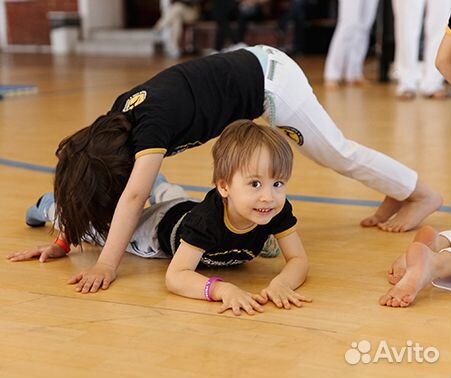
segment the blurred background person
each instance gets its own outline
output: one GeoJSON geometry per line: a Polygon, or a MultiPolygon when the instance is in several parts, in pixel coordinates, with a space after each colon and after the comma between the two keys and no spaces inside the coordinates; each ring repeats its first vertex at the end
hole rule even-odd
{"type": "Polygon", "coordinates": [[[213,18],[216,23],[216,33],[214,50],[218,51],[222,51],[230,40],[231,44],[225,51],[229,51],[247,46],[245,39],[249,21],[259,21],[263,19],[264,14],[263,5],[270,0],[214,0],[213,7],[213,18]],[[236,20],[238,24],[237,31],[230,26],[232,20],[236,20]]]}
{"type": "Polygon", "coordinates": [[[375,19],[379,0],[338,0],[338,16],[337,23],[331,43],[327,54],[324,73],[325,85],[330,88],[337,88],[342,81],[351,84],[359,85],[364,83],[363,67],[368,48],[369,42],[370,32],[375,19]]]}
{"type": "Polygon", "coordinates": [[[449,96],[444,87],[444,79],[435,66],[435,59],[451,7],[451,0],[392,0],[395,25],[395,70],[398,83],[396,94],[401,100],[409,100],[414,98],[418,89],[424,96],[437,99],[443,99],[449,96]],[[419,76],[419,59],[420,41],[424,19],[424,33],[423,66],[419,76]]]}
{"type": "Polygon", "coordinates": [[[174,0],[162,10],[162,15],[153,28],[154,34],[154,38],[159,42],[163,43],[165,53],[172,58],[178,58],[182,55],[181,40],[184,24],[194,23],[199,17],[200,11],[200,0],[174,0]]]}
{"type": "Polygon", "coordinates": [[[284,40],[290,22],[294,23],[293,41],[292,46],[282,46],[282,49],[290,55],[295,56],[299,56],[303,54],[304,48],[304,41],[305,37],[304,33],[305,19],[305,10],[306,0],[291,0],[287,11],[282,17],[279,21],[279,30],[284,40]]]}

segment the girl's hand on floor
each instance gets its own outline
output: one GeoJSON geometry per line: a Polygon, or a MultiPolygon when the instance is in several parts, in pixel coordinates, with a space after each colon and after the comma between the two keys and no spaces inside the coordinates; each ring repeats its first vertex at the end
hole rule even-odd
{"type": "Polygon", "coordinates": [[[225,282],[216,283],[221,286],[218,290],[218,294],[223,303],[219,309],[218,313],[222,313],[231,308],[233,314],[237,316],[241,315],[241,310],[248,314],[253,316],[256,312],[260,313],[264,312],[263,307],[259,304],[257,300],[259,296],[245,291],[232,284],[225,282]]]}
{"type": "Polygon", "coordinates": [[[39,257],[39,262],[44,262],[51,258],[60,258],[66,256],[66,252],[59,246],[55,244],[44,246],[39,246],[25,251],[17,252],[7,256],[7,259],[14,262],[31,260],[31,259],[39,257]]]}
{"type": "Polygon", "coordinates": [[[297,307],[301,307],[303,306],[302,302],[312,302],[312,299],[299,294],[286,285],[276,280],[273,280],[268,287],[262,290],[259,296],[264,300],[258,302],[261,304],[264,304],[271,300],[278,308],[290,309],[292,304],[297,307]]]}
{"type": "Polygon", "coordinates": [[[97,263],[94,267],[84,272],[79,273],[69,279],[68,284],[76,284],[75,290],[83,294],[88,293],[94,293],[100,289],[107,289],[112,282],[116,279],[116,272],[114,268],[110,266],[105,264],[97,263]]]}

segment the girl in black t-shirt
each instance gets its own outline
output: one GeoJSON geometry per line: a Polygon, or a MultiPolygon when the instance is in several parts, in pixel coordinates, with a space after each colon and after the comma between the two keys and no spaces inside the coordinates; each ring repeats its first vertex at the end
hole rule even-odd
{"type": "MultiPolygon", "coordinates": [[[[137,225],[164,157],[201,144],[220,135],[226,126],[237,119],[252,119],[262,116],[273,126],[277,126],[289,137],[295,141],[300,152],[317,162],[385,194],[385,199],[375,213],[362,221],[361,225],[367,227],[375,226],[389,232],[403,232],[415,227],[428,215],[436,210],[442,203],[441,196],[420,182],[417,173],[390,157],[345,138],[319,103],[306,77],[298,64],[281,51],[267,46],[256,46],[241,50],[195,59],[169,68],[142,84],[119,96],[108,113],[100,117],[90,126],[63,140],[57,150],[58,161],[54,184],[58,222],[62,231],[52,248],[70,249],[70,245],[79,245],[86,234],[94,240],[102,237],[106,239],[105,245],[94,267],[75,276],[80,292],[96,292],[101,287],[105,290],[115,278],[119,263],[137,225]],[[93,227],[98,233],[92,234],[93,227]]],[[[28,220],[28,224],[39,224],[39,220],[28,220]]]]}

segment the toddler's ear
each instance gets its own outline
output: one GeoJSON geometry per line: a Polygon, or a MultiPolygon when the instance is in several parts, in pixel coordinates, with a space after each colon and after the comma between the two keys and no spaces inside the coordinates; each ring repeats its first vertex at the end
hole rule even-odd
{"type": "Polygon", "coordinates": [[[216,187],[221,196],[221,197],[226,198],[228,197],[228,192],[229,190],[227,182],[223,179],[219,179],[216,183],[216,187]]]}

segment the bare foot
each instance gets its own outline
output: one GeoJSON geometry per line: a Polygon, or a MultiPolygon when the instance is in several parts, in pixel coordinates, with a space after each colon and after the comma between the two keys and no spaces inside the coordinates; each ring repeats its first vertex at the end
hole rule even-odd
{"type": "Polygon", "coordinates": [[[360,224],[363,227],[372,227],[376,226],[381,223],[388,221],[402,206],[402,202],[387,196],[374,214],[362,220],[360,224]]]}
{"type": "Polygon", "coordinates": [[[339,89],[340,87],[340,81],[336,80],[325,80],[324,84],[326,88],[331,89],[339,89]]]}
{"type": "Polygon", "coordinates": [[[394,285],[398,283],[406,273],[406,255],[404,252],[402,255],[398,256],[387,273],[387,278],[388,282],[394,285]]]}
{"type": "Polygon", "coordinates": [[[401,206],[398,212],[392,217],[386,221],[382,221],[378,225],[379,228],[385,231],[392,232],[406,232],[416,227],[429,215],[438,209],[442,204],[442,197],[437,193],[422,184],[419,181],[415,190],[409,198],[401,202],[401,206]]]}
{"type": "MultiPolygon", "coordinates": [[[[446,240],[440,240],[443,238],[439,238],[439,234],[432,226],[426,225],[420,228],[415,235],[413,242],[418,242],[423,244],[429,247],[432,251],[436,252],[444,248],[447,248],[449,245],[446,240]]],[[[404,253],[396,258],[392,265],[387,273],[387,280],[392,284],[397,284],[406,273],[406,254],[404,253]]]]}
{"type": "Polygon", "coordinates": [[[419,291],[428,285],[432,280],[432,257],[433,253],[428,247],[423,244],[418,242],[414,242],[410,246],[406,253],[406,260],[407,268],[406,273],[398,283],[379,299],[379,304],[392,307],[407,307],[413,302],[419,291]]]}

